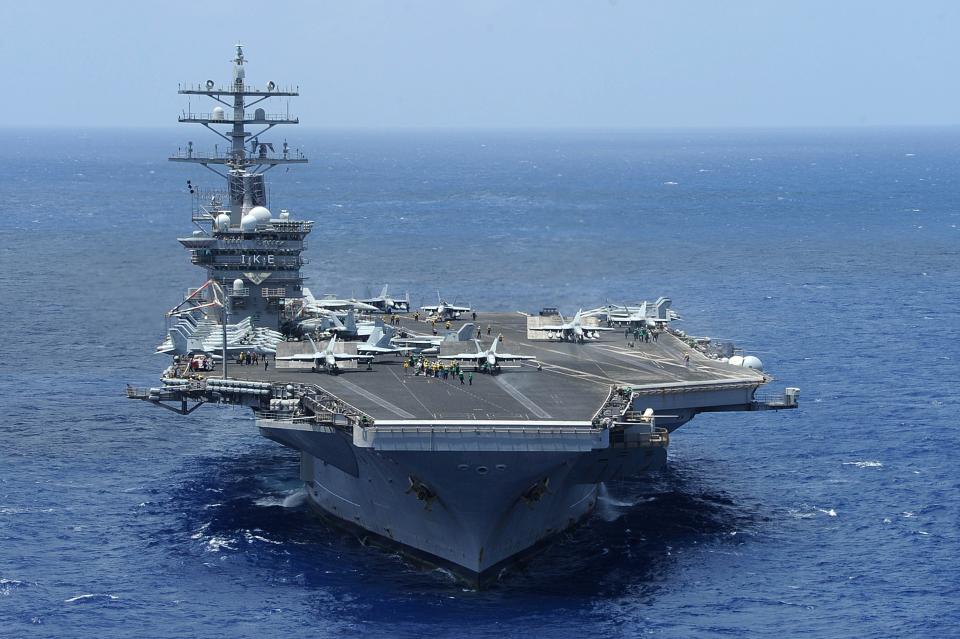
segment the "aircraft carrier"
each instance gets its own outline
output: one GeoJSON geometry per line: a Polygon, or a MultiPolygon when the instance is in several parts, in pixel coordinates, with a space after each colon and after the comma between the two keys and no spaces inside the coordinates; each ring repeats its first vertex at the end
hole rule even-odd
{"type": "Polygon", "coordinates": [[[601,482],[663,468],[671,432],[701,412],[778,410],[797,407],[798,388],[763,396],[758,389],[772,380],[758,360],[708,339],[691,337],[673,327],[677,315],[666,297],[628,307],[599,307],[566,319],[552,308],[523,313],[488,313],[443,302],[412,313],[408,302],[381,296],[367,300],[316,299],[304,285],[302,252],[313,222],[294,219],[288,211],[273,212],[263,173],[276,166],[307,162],[300,152],[262,139],[272,128],[299,122],[288,113],[274,114],[257,105],[298,95],[298,88],[246,83],[244,50],[237,44],[232,81],[222,85],[213,80],[180,87],[179,93],[211,99],[210,112],[183,111],[180,122],[201,124],[228,142],[224,151],[200,152],[190,143],[169,159],[203,166],[224,178],[223,188],[207,190],[188,181],[193,233],[178,240],[206,275],[167,315],[167,336],[156,350],[171,358],[156,387],[127,389],[127,395],[186,415],[205,404],[230,404],[251,407],[260,434],[300,453],[300,476],[313,506],[370,541],[391,545],[480,586],[509,564],[588,516],[596,505],[601,482]]]}

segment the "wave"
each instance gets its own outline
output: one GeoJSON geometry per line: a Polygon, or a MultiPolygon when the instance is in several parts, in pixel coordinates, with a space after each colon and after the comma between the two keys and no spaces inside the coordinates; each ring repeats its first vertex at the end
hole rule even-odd
{"type": "Polygon", "coordinates": [[[120,596],[104,593],[90,593],[86,594],[78,595],[64,600],[64,603],[77,603],[95,601],[109,601],[118,600],[120,596]]]}
{"type": "Polygon", "coordinates": [[[859,468],[882,468],[884,463],[877,461],[850,461],[848,462],[843,462],[843,465],[851,465],[855,466],[859,468]]]}

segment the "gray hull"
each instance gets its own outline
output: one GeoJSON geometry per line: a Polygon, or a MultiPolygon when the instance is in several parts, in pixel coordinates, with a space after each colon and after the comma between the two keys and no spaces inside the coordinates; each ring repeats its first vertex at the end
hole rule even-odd
{"type": "MultiPolygon", "coordinates": [[[[408,554],[451,569],[457,576],[471,583],[481,584],[510,562],[538,546],[540,542],[570,527],[587,517],[596,506],[598,483],[584,475],[584,454],[557,452],[429,452],[391,451],[387,453],[354,447],[357,475],[350,473],[304,451],[300,468],[310,500],[323,512],[372,535],[376,541],[400,546],[408,554]]],[[[661,468],[665,460],[665,449],[646,453],[644,467],[650,470],[661,468]]]]}

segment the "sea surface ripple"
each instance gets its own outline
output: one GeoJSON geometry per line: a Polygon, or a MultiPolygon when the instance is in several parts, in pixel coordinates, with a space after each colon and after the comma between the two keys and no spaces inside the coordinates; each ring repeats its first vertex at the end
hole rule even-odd
{"type": "Polygon", "coordinates": [[[184,131],[8,131],[0,155],[0,292],[7,318],[0,343],[0,437],[0,637],[473,637],[958,636],[960,625],[958,394],[960,342],[960,131],[955,129],[851,130],[526,133],[365,133],[306,131],[301,137],[312,164],[271,174],[273,206],[315,221],[305,270],[314,293],[365,294],[386,283],[421,304],[441,292],[485,309],[537,311],[670,296],[690,333],[729,339],[762,358],[780,386],[802,387],[801,409],[792,412],[703,414],[672,437],[669,469],[656,475],[609,484],[596,515],[483,592],[465,590],[442,571],[423,571],[325,524],[305,506],[294,453],[259,437],[247,411],[205,408],[185,418],[124,399],[124,384],[153,384],[164,363],[151,352],[164,333],[163,313],[203,277],[174,238],[190,234],[186,179],[205,184],[209,175],[163,161],[184,131]]]}

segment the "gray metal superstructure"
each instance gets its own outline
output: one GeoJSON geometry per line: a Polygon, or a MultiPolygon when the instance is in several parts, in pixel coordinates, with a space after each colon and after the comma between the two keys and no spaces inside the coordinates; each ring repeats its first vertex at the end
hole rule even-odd
{"type": "Polygon", "coordinates": [[[603,481],[659,469],[664,465],[671,432],[701,412],[795,408],[798,389],[763,398],[755,391],[771,380],[754,358],[730,357],[669,327],[676,316],[666,298],[629,308],[578,313],[571,322],[555,316],[461,311],[461,317],[390,316],[388,326],[374,322],[375,342],[396,346],[359,354],[358,344],[318,330],[324,324],[310,319],[299,324],[319,331],[300,340],[276,331],[310,311],[331,314],[303,290],[300,254],[312,224],[270,213],[263,172],[279,164],[307,161],[286,147],[278,155],[259,137],[275,125],[296,123],[296,119],[248,109],[267,98],[298,95],[296,90],[280,90],[271,82],[263,91],[246,84],[244,54],[238,44],[232,83],[222,88],[212,81],[180,92],[205,96],[229,108],[179,118],[212,129],[225,124],[228,153],[198,154],[191,144],[170,159],[199,163],[225,179],[225,191],[202,191],[192,184],[194,235],[179,239],[208,277],[204,285],[188,291],[185,301],[168,313],[171,326],[160,351],[175,356],[157,388],[128,388],[128,396],[186,414],[209,402],[251,407],[261,435],[300,452],[300,472],[312,505],[368,538],[449,568],[471,582],[481,583],[504,566],[592,513],[603,481]],[[263,125],[258,133],[248,133],[245,125],[263,125]]]}

